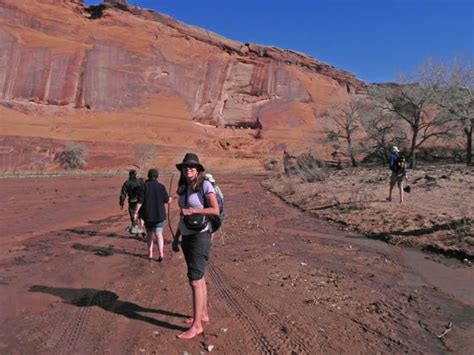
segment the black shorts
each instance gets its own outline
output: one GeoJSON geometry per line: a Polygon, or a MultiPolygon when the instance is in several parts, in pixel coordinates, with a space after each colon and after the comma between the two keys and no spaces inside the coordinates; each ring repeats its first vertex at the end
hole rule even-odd
{"type": "Polygon", "coordinates": [[[189,280],[193,281],[202,279],[205,272],[205,268],[209,259],[209,255],[211,246],[211,240],[209,231],[199,233],[182,237],[182,248],[188,269],[187,275],[189,280]]]}

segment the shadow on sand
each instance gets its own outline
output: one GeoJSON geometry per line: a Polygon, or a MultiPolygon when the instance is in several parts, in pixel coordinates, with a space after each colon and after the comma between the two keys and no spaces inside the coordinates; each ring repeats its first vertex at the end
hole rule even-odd
{"type": "Polygon", "coordinates": [[[62,232],[66,232],[76,234],[80,236],[91,237],[95,237],[97,236],[117,239],[136,240],[143,242],[146,242],[146,238],[137,234],[129,234],[128,231],[123,232],[128,236],[124,236],[116,232],[100,232],[96,230],[92,229],[93,230],[83,227],[79,228],[74,228],[66,229],[62,232]]]}
{"type": "MultiPolygon", "coordinates": [[[[89,252],[99,256],[111,256],[114,254],[119,254],[131,256],[140,258],[145,260],[149,260],[148,256],[144,254],[134,253],[128,251],[123,249],[111,247],[101,246],[87,245],[76,243],[71,246],[74,249],[89,252]]],[[[169,241],[165,241],[164,244],[166,245],[172,243],[169,241]]]]}
{"type": "Polygon", "coordinates": [[[120,254],[132,256],[148,260],[147,256],[143,254],[133,253],[126,250],[112,247],[98,246],[91,245],[87,245],[76,243],[72,245],[73,250],[74,249],[89,252],[99,256],[110,256],[114,254],[120,254]]]}
{"type": "Polygon", "coordinates": [[[89,307],[96,306],[101,308],[106,311],[121,315],[131,319],[143,321],[151,324],[157,326],[174,330],[186,331],[183,327],[142,315],[142,312],[154,313],[167,316],[181,318],[187,318],[190,316],[164,310],[145,308],[133,303],[119,300],[119,296],[115,293],[110,291],[85,288],[80,289],[68,288],[61,288],[39,285],[35,285],[30,287],[29,291],[54,295],[61,298],[64,303],[70,304],[79,307],[89,307]]]}

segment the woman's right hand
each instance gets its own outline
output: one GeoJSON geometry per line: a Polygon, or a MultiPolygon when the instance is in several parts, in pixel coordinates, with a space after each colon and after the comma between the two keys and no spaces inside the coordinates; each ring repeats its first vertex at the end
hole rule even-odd
{"type": "Polygon", "coordinates": [[[192,208],[184,208],[181,210],[181,214],[184,216],[188,216],[194,214],[194,209],[192,208]]]}
{"type": "Polygon", "coordinates": [[[180,245],[179,240],[173,240],[172,245],[172,250],[175,252],[179,252],[180,250],[179,245],[179,243],[180,245]]]}

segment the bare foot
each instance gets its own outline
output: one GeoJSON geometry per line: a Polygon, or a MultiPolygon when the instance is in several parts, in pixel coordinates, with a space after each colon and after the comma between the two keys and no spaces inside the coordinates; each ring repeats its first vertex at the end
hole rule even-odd
{"type": "Polygon", "coordinates": [[[180,339],[191,339],[200,334],[203,333],[203,329],[201,328],[196,329],[192,327],[191,328],[181,334],[177,336],[180,339]]]}
{"type": "MultiPolygon", "coordinates": [[[[188,318],[183,322],[186,324],[192,324],[194,322],[194,318],[190,317],[192,318],[188,318]]],[[[203,317],[201,320],[201,322],[209,322],[209,317],[203,317]]]]}

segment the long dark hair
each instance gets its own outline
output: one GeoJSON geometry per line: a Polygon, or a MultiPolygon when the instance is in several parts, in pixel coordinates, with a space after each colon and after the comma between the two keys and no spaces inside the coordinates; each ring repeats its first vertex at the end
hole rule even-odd
{"type": "MultiPolygon", "coordinates": [[[[178,183],[177,195],[183,195],[186,193],[188,184],[186,179],[183,173],[181,171],[178,183]]],[[[201,171],[200,173],[199,171],[197,178],[192,184],[192,191],[196,192],[200,190],[204,182],[205,178],[205,172],[201,171]]]]}

